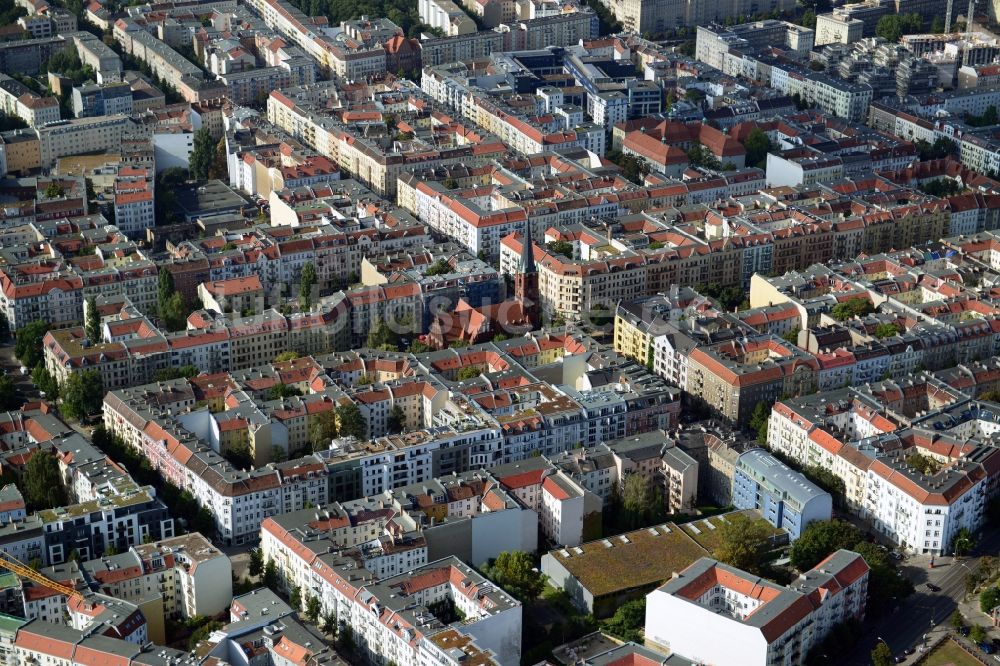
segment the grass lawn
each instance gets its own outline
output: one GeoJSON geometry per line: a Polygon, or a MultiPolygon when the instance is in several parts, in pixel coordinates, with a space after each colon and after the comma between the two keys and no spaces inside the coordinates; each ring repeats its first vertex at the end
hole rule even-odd
{"type": "Polygon", "coordinates": [[[956,643],[951,639],[946,639],[922,660],[918,662],[920,666],[981,666],[981,662],[972,657],[956,643]]]}

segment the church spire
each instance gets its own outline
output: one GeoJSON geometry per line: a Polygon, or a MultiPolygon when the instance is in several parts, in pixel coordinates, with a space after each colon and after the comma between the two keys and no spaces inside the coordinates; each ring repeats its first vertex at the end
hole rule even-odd
{"type": "Polygon", "coordinates": [[[522,241],[522,249],[519,268],[521,273],[528,274],[532,274],[536,272],[536,268],[533,255],[533,245],[531,231],[531,222],[526,220],[525,227],[525,232],[522,241]]]}

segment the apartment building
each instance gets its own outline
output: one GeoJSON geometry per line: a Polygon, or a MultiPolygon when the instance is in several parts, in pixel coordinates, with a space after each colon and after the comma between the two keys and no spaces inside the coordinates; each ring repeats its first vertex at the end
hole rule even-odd
{"type": "Polygon", "coordinates": [[[848,620],[862,620],[865,614],[869,568],[860,554],[840,549],[787,587],[776,584],[709,558],[702,558],[675,574],[673,578],[647,596],[646,633],[648,642],[696,661],[726,666],[763,666],[776,663],[804,664],[806,654],[819,645],[833,628],[848,620]]]}
{"type": "Polygon", "coordinates": [[[787,47],[792,54],[801,58],[807,56],[813,47],[815,35],[813,30],[784,21],[768,19],[766,20],[725,27],[718,24],[697,27],[696,50],[695,56],[699,60],[719,70],[725,69],[724,63],[726,54],[732,49],[742,54],[757,52],[773,46],[787,47]]]}
{"type": "Polygon", "coordinates": [[[784,393],[803,395],[814,392],[818,367],[814,358],[806,352],[775,337],[757,337],[731,341],[698,347],[691,351],[688,364],[686,389],[723,417],[742,425],[746,424],[754,407],[760,402],[770,404],[784,393]]]}
{"type": "Polygon", "coordinates": [[[87,83],[81,86],[74,86],[72,92],[72,104],[74,115],[78,118],[122,114],[131,116],[133,112],[133,96],[131,87],[125,82],[110,82],[105,84],[87,83]]]}
{"type": "Polygon", "coordinates": [[[81,118],[50,123],[38,128],[39,151],[41,165],[46,168],[54,167],[57,160],[65,156],[113,151],[120,149],[123,137],[135,128],[128,115],[119,114],[92,118],[81,118]]]}
{"type": "Polygon", "coordinates": [[[116,226],[127,236],[132,239],[144,239],[146,229],[153,227],[155,223],[155,203],[153,174],[147,169],[121,168],[114,182],[114,217],[116,226]]]}
{"type": "MultiPolygon", "coordinates": [[[[707,25],[714,22],[723,22],[729,18],[753,15],[755,8],[739,0],[730,0],[720,3],[712,3],[700,1],[688,3],[671,0],[609,0],[605,5],[624,26],[626,31],[653,35],[681,27],[690,27],[707,25]]],[[[768,11],[774,10],[780,13],[791,9],[791,4],[784,0],[775,0],[767,6],[768,11]]]]}
{"type": "Polygon", "coordinates": [[[60,111],[58,99],[52,96],[41,96],[35,93],[18,81],[4,74],[0,74],[0,110],[7,115],[21,118],[32,128],[39,127],[48,123],[60,121],[60,111]]]}
{"type": "Polygon", "coordinates": [[[168,662],[182,666],[195,666],[201,662],[200,658],[183,651],[148,643],[140,645],[124,640],[100,634],[93,629],[80,630],[69,626],[38,620],[31,620],[14,629],[10,658],[14,659],[16,663],[43,663],[55,666],[68,666],[80,664],[116,663],[125,666],[146,666],[168,662]]]}
{"type": "Polygon", "coordinates": [[[228,608],[232,599],[232,568],[228,557],[212,545],[210,541],[199,533],[193,533],[133,546],[126,552],[80,563],[80,568],[89,584],[98,587],[103,593],[122,600],[140,603],[154,595],[162,597],[164,615],[168,618],[189,618],[214,616],[228,608]]]}
{"type": "Polygon", "coordinates": [[[797,539],[808,524],[815,521],[829,521],[832,515],[832,496],[805,478],[803,474],[796,472],[762,449],[751,449],[739,455],[734,469],[732,497],[734,506],[739,509],[756,509],[773,525],[788,532],[791,541],[797,539]]]}
{"type": "Polygon", "coordinates": [[[958,443],[954,433],[970,433],[977,427],[992,430],[992,417],[968,408],[967,398],[960,393],[941,401],[949,392],[925,380],[898,384],[891,381],[875,385],[871,391],[842,390],[836,395],[778,403],[773,410],[768,439],[769,447],[795,459],[822,466],[845,480],[846,503],[861,516],[871,520],[877,532],[910,552],[943,554],[950,551],[953,537],[960,529],[977,530],[982,524],[984,499],[993,492],[997,451],[974,437],[958,443]],[[826,399],[833,408],[828,413],[826,399]]]}
{"type": "MultiPolygon", "coordinates": [[[[520,660],[521,604],[453,556],[424,564],[415,564],[405,573],[379,576],[368,566],[341,552],[328,552],[328,540],[315,541],[303,539],[301,533],[287,530],[270,518],[261,525],[261,546],[266,558],[276,563],[284,589],[295,585],[308,590],[320,600],[323,613],[332,613],[343,625],[351,628],[358,649],[369,659],[391,659],[397,663],[412,665],[447,653],[439,648],[458,638],[461,643],[474,642],[500,664],[513,664],[520,660]],[[449,600],[463,612],[464,620],[458,623],[445,624],[427,606],[441,600],[449,600]],[[380,620],[384,608],[395,619],[389,624],[380,620]]],[[[404,549],[391,555],[401,566],[410,549],[404,549]]],[[[317,513],[316,527],[323,525],[326,517],[317,513]]]]}
{"type": "Polygon", "coordinates": [[[450,0],[421,0],[418,7],[419,14],[422,22],[441,30],[449,37],[471,34],[477,32],[476,23],[456,4],[450,0]]]}

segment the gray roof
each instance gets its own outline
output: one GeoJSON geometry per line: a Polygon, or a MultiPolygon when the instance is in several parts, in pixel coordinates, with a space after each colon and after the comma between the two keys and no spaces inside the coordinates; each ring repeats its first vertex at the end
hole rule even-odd
{"type": "Polygon", "coordinates": [[[749,472],[758,482],[763,481],[782,492],[786,497],[803,506],[813,499],[828,494],[800,473],[793,470],[763,449],[757,448],[742,453],[737,462],[738,468],[749,472]]]}

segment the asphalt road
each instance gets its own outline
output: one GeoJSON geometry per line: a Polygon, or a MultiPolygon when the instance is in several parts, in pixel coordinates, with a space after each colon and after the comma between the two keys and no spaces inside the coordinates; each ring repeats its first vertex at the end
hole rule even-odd
{"type": "Polygon", "coordinates": [[[870,654],[880,638],[886,641],[894,655],[901,654],[906,648],[919,646],[932,627],[946,623],[965,595],[965,576],[978,568],[981,555],[996,555],[1000,549],[1000,531],[994,529],[983,532],[973,556],[959,559],[949,558],[935,559],[935,568],[929,569],[927,557],[911,557],[900,570],[915,584],[916,592],[901,603],[898,611],[889,614],[867,625],[868,630],[851,655],[847,655],[843,663],[853,666],[870,666],[870,654]],[[931,592],[927,587],[928,582],[940,588],[939,592],[931,592]]]}

